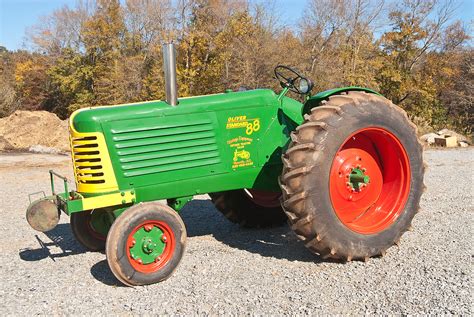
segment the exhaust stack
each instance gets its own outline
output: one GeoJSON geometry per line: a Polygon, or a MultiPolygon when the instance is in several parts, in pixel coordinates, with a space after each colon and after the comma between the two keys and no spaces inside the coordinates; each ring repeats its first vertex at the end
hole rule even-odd
{"type": "Polygon", "coordinates": [[[177,106],[178,102],[177,89],[176,64],[176,51],[173,43],[165,43],[162,48],[163,54],[163,66],[165,78],[166,96],[166,101],[169,105],[173,106],[177,106]]]}

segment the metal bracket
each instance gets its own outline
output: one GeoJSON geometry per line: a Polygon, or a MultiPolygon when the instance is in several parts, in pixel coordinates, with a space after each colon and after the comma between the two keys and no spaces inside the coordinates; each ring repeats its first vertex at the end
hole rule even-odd
{"type": "Polygon", "coordinates": [[[167,204],[176,211],[179,212],[187,203],[193,199],[193,196],[184,196],[186,197],[182,197],[170,199],[167,200],[167,204]]]}
{"type": "Polygon", "coordinates": [[[54,181],[54,176],[55,176],[63,180],[64,184],[64,189],[66,196],[66,201],[69,200],[69,194],[67,182],[67,178],[57,173],[52,170],[49,170],[51,185],[52,195],[57,195],[55,194],[54,181]]]}
{"type": "Polygon", "coordinates": [[[30,205],[32,201],[31,202],[31,197],[34,195],[40,194],[42,193],[43,194],[43,198],[46,198],[46,195],[44,191],[40,191],[32,193],[31,192],[28,196],[30,205]]]}

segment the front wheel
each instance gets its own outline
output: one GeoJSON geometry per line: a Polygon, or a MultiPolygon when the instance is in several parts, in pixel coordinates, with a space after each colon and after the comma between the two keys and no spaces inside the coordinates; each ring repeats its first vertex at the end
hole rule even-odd
{"type": "Polygon", "coordinates": [[[419,201],[424,188],[423,181],[424,167],[422,157],[422,147],[418,141],[415,127],[408,119],[404,111],[381,96],[359,92],[351,92],[344,95],[333,96],[321,106],[312,109],[311,114],[305,116],[305,121],[292,135],[292,141],[284,157],[284,166],[281,182],[284,199],[284,207],[293,230],[310,250],[325,257],[347,260],[362,259],[384,254],[389,247],[398,242],[402,234],[407,231],[415,214],[419,209],[419,201]]]}
{"type": "Polygon", "coordinates": [[[106,241],[106,254],[109,267],[118,280],[129,286],[151,284],[165,280],[172,274],[179,264],[185,250],[186,230],[184,223],[176,212],[169,207],[157,202],[150,202],[136,205],[131,207],[121,214],[111,227],[106,241]]]}
{"type": "Polygon", "coordinates": [[[72,213],[70,217],[70,223],[72,232],[77,241],[89,251],[103,251],[105,247],[107,232],[111,224],[110,216],[107,212],[99,210],[93,211],[87,210],[89,211],[84,211],[72,213]]]}

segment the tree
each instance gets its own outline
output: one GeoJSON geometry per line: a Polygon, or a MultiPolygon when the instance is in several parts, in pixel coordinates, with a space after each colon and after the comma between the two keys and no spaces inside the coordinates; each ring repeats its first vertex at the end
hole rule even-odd
{"type": "Polygon", "coordinates": [[[313,0],[309,2],[301,24],[301,29],[304,52],[304,59],[303,63],[305,71],[317,79],[316,84],[316,89],[327,89],[334,86],[353,85],[361,85],[376,88],[375,76],[378,66],[374,58],[377,54],[378,49],[374,42],[374,33],[376,29],[384,7],[384,0],[313,0]]]}
{"type": "Polygon", "coordinates": [[[7,49],[2,46],[0,49],[0,118],[8,115],[15,110],[19,105],[17,94],[15,89],[14,74],[15,66],[15,62],[13,57],[13,53],[8,51],[7,49]]]}
{"type": "Polygon", "coordinates": [[[237,1],[221,0],[196,0],[181,4],[183,8],[181,19],[185,19],[181,24],[182,29],[179,33],[178,44],[178,71],[180,79],[179,92],[183,96],[210,93],[222,89],[221,77],[222,69],[221,59],[219,57],[219,52],[216,47],[216,39],[224,29],[232,14],[242,9],[237,1]],[[188,10],[187,14],[184,10],[188,10]]]}
{"type": "Polygon", "coordinates": [[[90,0],[79,0],[75,8],[71,9],[67,5],[55,11],[49,16],[41,17],[39,22],[27,30],[27,35],[31,44],[36,51],[53,57],[57,57],[61,55],[63,49],[68,48],[79,51],[84,49],[83,43],[82,26],[94,10],[95,6],[94,2],[90,0]]]}
{"type": "Polygon", "coordinates": [[[99,0],[97,3],[97,8],[93,15],[84,22],[81,33],[83,37],[86,60],[86,63],[92,67],[92,88],[95,98],[94,104],[104,105],[105,104],[114,104],[123,102],[123,94],[118,83],[125,75],[120,66],[122,56],[123,44],[126,33],[122,9],[118,0],[99,0]]]}
{"type": "Polygon", "coordinates": [[[366,86],[377,90],[407,110],[410,116],[430,129],[449,126],[469,132],[472,126],[472,44],[464,25],[451,19],[454,9],[453,0],[405,0],[386,4],[384,0],[309,0],[302,20],[297,28],[284,25],[278,15],[278,2],[271,0],[259,1],[238,0],[79,0],[73,8],[65,6],[46,17],[29,31],[29,39],[35,51],[9,52],[0,46],[0,117],[16,109],[42,109],[54,112],[64,118],[80,107],[122,103],[165,98],[161,45],[172,40],[176,44],[179,97],[220,92],[227,88],[238,89],[242,87],[281,89],[273,77],[273,68],[280,63],[292,66],[316,82],[314,91],[349,85],[366,86]]]}
{"type": "Polygon", "coordinates": [[[23,109],[30,110],[41,110],[48,95],[48,79],[45,71],[48,69],[50,61],[48,57],[40,54],[30,54],[26,53],[19,56],[23,57],[16,61],[14,73],[15,87],[17,94],[18,102],[21,103],[23,109]]]}
{"type": "Polygon", "coordinates": [[[455,72],[455,67],[450,60],[451,54],[445,49],[459,46],[468,38],[464,35],[460,35],[459,23],[448,24],[453,12],[453,2],[433,0],[428,1],[412,0],[404,0],[403,3],[390,12],[389,17],[392,23],[392,30],[383,35],[380,42],[382,49],[380,55],[383,65],[377,78],[382,93],[404,108],[414,117],[425,118],[431,126],[438,127],[448,122],[446,109],[439,98],[440,94],[450,88],[450,81],[455,72]],[[452,39],[443,38],[443,34],[452,39]],[[451,31],[452,35],[448,36],[451,31]]]}
{"type": "Polygon", "coordinates": [[[50,68],[47,72],[51,81],[51,90],[50,99],[48,103],[49,110],[55,112],[61,117],[65,117],[72,112],[80,108],[92,105],[94,103],[93,84],[94,67],[86,63],[85,57],[71,49],[65,49],[60,57],[56,61],[55,65],[50,68]]]}

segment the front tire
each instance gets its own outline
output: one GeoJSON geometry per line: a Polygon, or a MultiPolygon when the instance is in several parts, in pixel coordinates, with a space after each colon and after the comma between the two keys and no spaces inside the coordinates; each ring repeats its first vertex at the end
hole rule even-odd
{"type": "Polygon", "coordinates": [[[186,228],[178,213],[169,207],[157,202],[147,202],[133,206],[123,212],[113,224],[107,237],[106,246],[106,255],[109,266],[116,278],[126,285],[130,286],[152,284],[162,281],[170,277],[180,262],[185,250],[186,234],[186,228]]]}
{"type": "Polygon", "coordinates": [[[105,248],[106,236],[106,232],[102,232],[94,226],[94,222],[101,222],[102,226],[100,227],[108,226],[103,222],[108,220],[106,219],[98,219],[109,217],[106,213],[102,211],[83,211],[77,212],[71,214],[70,219],[70,223],[72,232],[76,240],[89,251],[95,252],[99,251],[103,251],[105,248]]]}
{"type": "Polygon", "coordinates": [[[416,136],[416,127],[408,119],[405,112],[383,97],[362,92],[352,92],[343,95],[331,96],[322,106],[314,108],[292,135],[292,141],[283,159],[284,165],[281,181],[285,209],[292,229],[311,251],[327,258],[347,260],[358,259],[365,260],[373,256],[383,255],[388,248],[399,241],[403,233],[408,230],[415,214],[419,209],[419,201],[424,188],[423,181],[424,167],[422,157],[422,148],[416,136]]]}

